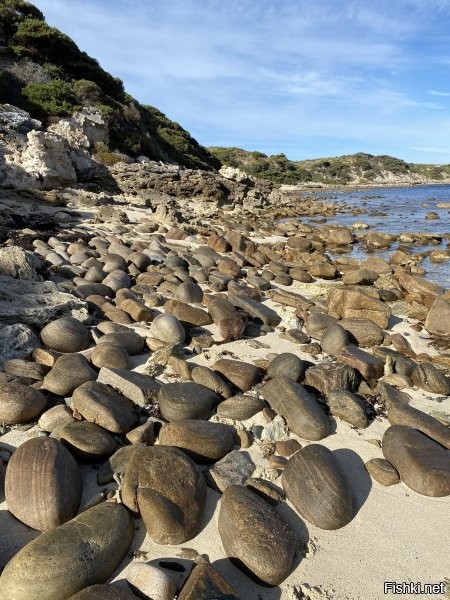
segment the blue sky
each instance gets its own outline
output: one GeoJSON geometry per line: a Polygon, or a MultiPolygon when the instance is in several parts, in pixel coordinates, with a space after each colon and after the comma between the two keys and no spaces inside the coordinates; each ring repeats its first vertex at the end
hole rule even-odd
{"type": "Polygon", "coordinates": [[[450,0],[69,0],[34,0],[49,22],[71,36],[81,48],[98,59],[104,68],[123,80],[127,91],[143,103],[154,105],[189,131],[204,145],[237,146],[270,154],[283,152],[292,159],[334,156],[361,151],[377,154],[388,154],[416,162],[450,163],[450,0]]]}

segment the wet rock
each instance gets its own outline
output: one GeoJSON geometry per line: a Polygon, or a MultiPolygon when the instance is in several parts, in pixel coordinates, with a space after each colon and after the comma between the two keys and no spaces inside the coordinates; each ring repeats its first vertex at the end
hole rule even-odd
{"type": "Polygon", "coordinates": [[[174,448],[160,446],[144,447],[139,446],[128,463],[123,481],[122,496],[124,504],[131,510],[140,512],[152,541],[161,544],[180,544],[194,537],[198,532],[201,524],[206,495],[205,479],[193,461],[182,452],[174,448]]]}
{"type": "Polygon", "coordinates": [[[162,386],[159,392],[158,398],[161,413],[164,419],[168,421],[182,421],[188,419],[208,419],[213,407],[219,403],[220,398],[215,392],[201,385],[191,382],[184,382],[182,383],[169,383],[162,386]]]}
{"type": "Polygon", "coordinates": [[[221,502],[218,524],[220,537],[226,554],[252,577],[270,586],[276,586],[283,582],[290,573],[294,556],[298,546],[298,542],[292,529],[276,511],[273,507],[245,486],[230,486],[225,490],[221,502]]]}
{"type": "Polygon", "coordinates": [[[208,486],[222,493],[230,486],[235,485],[243,485],[251,476],[255,469],[255,465],[247,452],[237,450],[233,450],[222,459],[205,471],[205,475],[208,486]]]}
{"type": "Polygon", "coordinates": [[[450,462],[448,458],[448,451],[441,446],[418,431],[409,427],[401,425],[393,425],[385,432],[382,442],[382,448],[384,456],[397,470],[402,481],[415,492],[426,496],[441,497],[450,495],[450,462]]]}
{"type": "Polygon", "coordinates": [[[400,478],[398,473],[391,463],[384,459],[380,458],[375,458],[365,462],[365,467],[371,477],[381,485],[386,486],[394,485],[400,482],[400,478]]]}
{"type": "Polygon", "coordinates": [[[243,394],[239,394],[229,398],[218,405],[217,414],[222,418],[226,418],[241,421],[248,419],[264,409],[265,403],[257,397],[243,394]]]}
{"type": "Polygon", "coordinates": [[[175,422],[169,423],[163,426],[158,436],[159,444],[165,446],[171,446],[176,447],[183,451],[194,460],[198,462],[214,462],[224,457],[230,450],[233,444],[234,436],[234,429],[227,425],[200,420],[186,420],[179,422],[175,422]]]}
{"type": "Polygon", "coordinates": [[[76,462],[69,451],[57,440],[50,438],[35,438],[25,442],[14,452],[8,464],[5,483],[5,496],[8,509],[15,517],[30,527],[42,531],[50,530],[66,522],[76,514],[81,500],[82,487],[81,472],[76,462]]]}
{"type": "Polygon", "coordinates": [[[85,511],[67,523],[39,536],[19,551],[6,566],[0,578],[0,600],[32,600],[43,597],[47,600],[59,600],[67,598],[94,583],[105,581],[119,565],[131,545],[134,533],[133,521],[127,510],[119,504],[111,503],[103,503],[85,511]]]}
{"type": "Polygon", "coordinates": [[[292,380],[284,377],[278,377],[271,380],[265,384],[261,391],[264,398],[275,411],[285,419],[289,429],[304,439],[313,440],[319,440],[329,435],[331,430],[329,421],[326,415],[313,396],[303,386],[292,380]]]}
{"type": "Polygon", "coordinates": [[[230,584],[209,565],[200,564],[195,567],[186,583],[183,587],[178,597],[178,600],[198,600],[201,598],[219,600],[240,600],[234,591],[230,584]]]}
{"type": "Polygon", "coordinates": [[[78,352],[85,349],[89,346],[89,332],[83,323],[71,317],[65,317],[51,322],[43,328],[40,335],[45,346],[55,351],[65,353],[78,352]]]}
{"type": "Polygon", "coordinates": [[[317,444],[311,444],[301,449],[290,458],[284,470],[282,478],[283,487],[289,499],[297,510],[304,518],[317,527],[329,530],[339,529],[349,523],[352,517],[352,499],[346,480],[333,453],[324,446],[317,444]]]}
{"type": "Polygon", "coordinates": [[[412,380],[416,386],[428,392],[450,396],[450,378],[446,377],[442,371],[431,363],[427,362],[422,362],[416,366],[411,375],[412,380]]]}
{"type": "Polygon", "coordinates": [[[151,377],[137,372],[120,369],[116,369],[103,367],[100,371],[96,382],[110,386],[124,396],[139,406],[144,407],[145,405],[152,404],[156,401],[161,385],[158,381],[151,377]]]}
{"type": "Polygon", "coordinates": [[[0,422],[9,425],[13,425],[21,423],[25,423],[35,418],[42,413],[46,406],[47,401],[44,395],[39,391],[25,385],[18,383],[12,382],[8,383],[0,384],[0,422]]]}
{"type": "Polygon", "coordinates": [[[331,414],[338,417],[343,420],[358,428],[364,428],[368,426],[368,421],[367,412],[364,403],[356,394],[344,389],[334,388],[327,397],[327,401],[331,414]]]}
{"type": "Polygon", "coordinates": [[[126,433],[138,423],[138,415],[131,402],[122,396],[109,386],[98,382],[90,381],[83,384],[74,391],[71,407],[85,419],[100,426],[109,431],[115,433],[126,433]]]}
{"type": "Polygon", "coordinates": [[[75,389],[87,381],[95,381],[97,378],[97,373],[92,369],[87,360],[83,355],[74,353],[60,356],[55,362],[53,367],[43,380],[43,388],[60,396],[70,396],[75,389]]]}
{"type": "Polygon", "coordinates": [[[239,389],[244,392],[249,390],[261,380],[264,371],[261,368],[249,363],[241,361],[229,359],[220,359],[214,363],[213,368],[224,376],[229,381],[239,389]]]}
{"type": "Polygon", "coordinates": [[[297,356],[291,353],[283,353],[278,355],[275,359],[273,359],[268,368],[267,373],[268,377],[272,378],[281,377],[286,377],[294,380],[295,381],[300,381],[304,375],[305,369],[303,361],[297,356]]]}
{"type": "Polygon", "coordinates": [[[88,462],[95,462],[112,455],[116,448],[116,443],[113,437],[107,431],[95,424],[87,421],[75,421],[64,425],[62,429],[58,430],[57,434],[59,438],[72,453],[80,460],[88,462]]]}

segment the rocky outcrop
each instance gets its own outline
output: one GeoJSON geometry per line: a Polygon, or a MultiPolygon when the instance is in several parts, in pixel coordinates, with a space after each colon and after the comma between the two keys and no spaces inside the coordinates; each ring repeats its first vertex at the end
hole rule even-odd
{"type": "MultiPolygon", "coordinates": [[[[93,186],[97,194],[106,191],[115,195],[115,199],[133,204],[145,205],[152,209],[154,221],[167,226],[201,217],[214,217],[224,210],[228,212],[252,211],[266,207],[280,199],[280,194],[273,183],[254,179],[238,169],[227,167],[218,172],[184,168],[178,165],[149,160],[144,157],[134,162],[131,158],[107,167],[96,160],[92,154],[95,143],[108,144],[108,128],[99,113],[92,109],[84,109],[69,118],[61,119],[44,130],[40,122],[32,119],[25,111],[7,105],[8,110],[0,113],[0,131],[3,135],[0,147],[0,187],[19,190],[93,186]]],[[[86,198],[86,202],[97,204],[95,198],[86,198]]]]}
{"type": "Polygon", "coordinates": [[[62,316],[72,316],[82,321],[86,321],[88,317],[86,303],[71,294],[60,292],[55,283],[50,281],[40,282],[18,280],[6,275],[0,275],[0,323],[11,324],[21,323],[41,328],[45,324],[55,318],[62,316]]]}

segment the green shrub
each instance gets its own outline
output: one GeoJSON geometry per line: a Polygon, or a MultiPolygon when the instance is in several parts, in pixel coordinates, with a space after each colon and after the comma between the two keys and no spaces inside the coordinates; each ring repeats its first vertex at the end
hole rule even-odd
{"type": "Polygon", "coordinates": [[[123,161],[124,157],[121,153],[112,152],[107,145],[102,142],[97,142],[94,146],[94,158],[100,162],[108,166],[112,166],[117,163],[123,161]]]}
{"type": "Polygon", "coordinates": [[[57,116],[69,116],[81,108],[78,104],[70,86],[66,83],[58,80],[45,84],[30,84],[24,87],[22,92],[27,100],[31,113],[37,114],[41,117],[46,117],[50,115],[57,116]]]}
{"type": "Polygon", "coordinates": [[[94,82],[89,80],[81,79],[74,82],[72,88],[75,95],[80,102],[84,105],[89,105],[94,104],[100,101],[102,94],[101,90],[98,85],[94,82]]]}
{"type": "Polygon", "coordinates": [[[22,0],[1,0],[0,5],[0,31],[3,30],[3,34],[8,38],[14,34],[21,22],[29,18],[44,21],[44,16],[40,10],[30,3],[22,0]]]}

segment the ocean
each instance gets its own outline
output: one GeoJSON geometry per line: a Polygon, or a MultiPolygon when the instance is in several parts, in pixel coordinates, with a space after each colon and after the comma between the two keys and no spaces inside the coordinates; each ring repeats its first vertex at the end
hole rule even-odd
{"type": "MultiPolygon", "coordinates": [[[[407,247],[414,253],[421,253],[437,249],[446,249],[450,241],[450,208],[437,208],[439,203],[450,203],[450,185],[428,185],[424,186],[367,189],[356,191],[317,194],[321,197],[343,205],[348,204],[355,209],[362,209],[366,212],[359,214],[353,214],[349,212],[340,213],[333,217],[328,217],[326,223],[351,226],[356,222],[366,223],[371,228],[362,232],[356,231],[357,235],[371,230],[386,233],[398,234],[407,232],[418,233],[430,233],[449,236],[439,245],[417,245],[394,242],[388,251],[371,251],[371,254],[388,258],[399,245],[407,247]],[[440,218],[435,220],[426,220],[425,215],[429,212],[436,212],[440,218]]],[[[426,257],[419,265],[426,269],[425,277],[434,281],[446,288],[450,288],[450,261],[442,263],[433,263],[426,257]]],[[[357,243],[348,256],[363,260],[368,256],[362,243],[357,243]]],[[[302,218],[302,222],[314,224],[315,218],[302,218]]]]}

